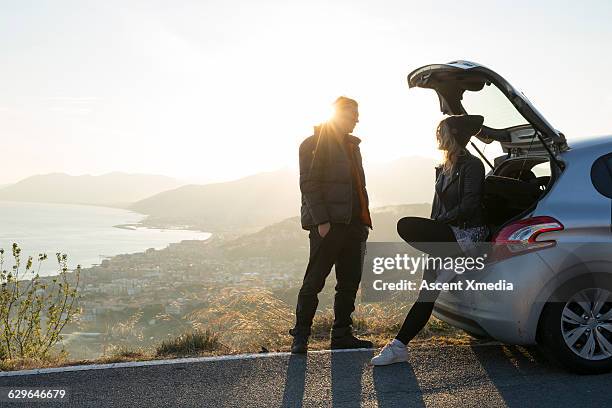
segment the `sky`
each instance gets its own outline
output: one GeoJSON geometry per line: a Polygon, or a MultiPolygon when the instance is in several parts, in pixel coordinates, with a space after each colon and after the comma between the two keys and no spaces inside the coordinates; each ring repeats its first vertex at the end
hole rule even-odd
{"type": "Polygon", "coordinates": [[[527,95],[544,116],[571,141],[590,135],[612,134],[612,23],[612,3],[608,1],[473,1],[293,1],[287,0],[129,1],[54,1],[0,0],[0,125],[2,161],[0,184],[14,182],[37,173],[63,172],[74,175],[99,174],[115,171],[169,175],[188,182],[222,181],[285,167],[296,168],[298,144],[331,112],[330,104],[339,94],[354,98],[360,103],[360,122],[353,133],[361,138],[365,164],[383,162],[406,156],[438,156],[433,129],[442,117],[433,91],[408,89],[405,75],[423,65],[463,59],[478,62],[496,71],[527,95]]]}

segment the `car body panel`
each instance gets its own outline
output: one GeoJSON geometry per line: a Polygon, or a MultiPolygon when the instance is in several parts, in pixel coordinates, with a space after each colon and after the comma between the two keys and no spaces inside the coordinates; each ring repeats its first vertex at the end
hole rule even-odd
{"type": "Polygon", "coordinates": [[[612,238],[610,227],[612,220],[612,201],[598,192],[591,181],[591,168],[595,160],[601,156],[612,151],[612,136],[603,138],[595,138],[578,143],[560,156],[565,168],[549,191],[538,203],[533,215],[547,215],[558,219],[564,226],[564,230],[560,232],[547,234],[550,239],[554,239],[564,245],[569,242],[586,243],[603,242],[610,243],[612,238]]]}
{"type": "Polygon", "coordinates": [[[491,264],[481,271],[474,271],[457,277],[455,281],[475,279],[477,282],[490,283],[505,281],[513,284],[513,290],[501,291],[442,291],[434,308],[434,316],[453,325],[478,334],[478,330],[462,321],[451,318],[455,315],[476,323],[488,335],[498,340],[512,344],[531,344],[535,343],[537,320],[532,314],[532,305],[538,297],[541,291],[554,276],[554,272],[541,258],[537,253],[529,253],[491,264]]]}

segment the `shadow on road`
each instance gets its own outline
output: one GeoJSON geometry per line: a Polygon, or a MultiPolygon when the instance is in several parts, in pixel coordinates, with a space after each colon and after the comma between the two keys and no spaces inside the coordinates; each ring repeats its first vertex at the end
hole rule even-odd
{"type": "Polygon", "coordinates": [[[340,407],[359,406],[362,398],[362,381],[364,373],[368,369],[368,364],[373,355],[373,351],[368,352],[350,353],[331,353],[331,375],[332,407],[340,407]]]}
{"type": "Polygon", "coordinates": [[[471,348],[478,361],[485,371],[489,381],[494,385],[507,407],[514,407],[521,408],[525,406],[525,396],[535,387],[545,386],[545,382],[554,382],[556,378],[566,381],[573,376],[545,358],[536,347],[527,347],[511,345],[502,345],[500,346],[472,346],[471,348]],[[515,392],[517,384],[523,389],[524,394],[515,392]]]}
{"type": "Polygon", "coordinates": [[[282,405],[284,407],[292,407],[301,408],[302,406],[304,394],[307,363],[307,359],[306,355],[300,355],[292,354],[289,359],[285,380],[282,405]]]}
{"type": "MultiPolygon", "coordinates": [[[[330,372],[309,373],[323,378],[330,373],[331,402],[333,407],[359,407],[364,398],[375,396],[378,408],[403,406],[420,407],[425,407],[421,391],[414,371],[410,363],[396,364],[391,367],[380,367],[372,368],[369,363],[373,355],[373,351],[352,353],[342,352],[329,354],[330,372]]],[[[304,403],[306,381],[308,366],[308,357],[301,355],[291,355],[289,359],[285,377],[282,403],[282,407],[302,407],[304,403]]],[[[318,389],[317,393],[324,398],[325,389],[318,389]]],[[[326,367],[314,365],[319,369],[326,367]]],[[[312,378],[310,382],[312,387],[312,378]]]]}
{"type": "Polygon", "coordinates": [[[423,399],[421,390],[415,373],[410,363],[399,363],[389,367],[373,367],[373,380],[379,408],[397,407],[401,406],[412,407],[425,407],[425,403],[423,399]],[[401,370],[401,375],[398,375],[397,369],[399,366],[401,370]]]}

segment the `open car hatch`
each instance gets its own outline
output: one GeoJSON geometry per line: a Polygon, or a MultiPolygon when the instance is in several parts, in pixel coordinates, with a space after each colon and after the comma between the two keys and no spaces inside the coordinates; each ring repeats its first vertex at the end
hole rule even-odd
{"type": "Polygon", "coordinates": [[[477,63],[466,61],[456,61],[446,64],[436,64],[424,66],[415,70],[408,75],[409,88],[417,87],[434,89],[438,96],[442,113],[450,115],[471,114],[484,115],[485,121],[482,130],[477,137],[484,143],[499,142],[505,152],[509,152],[512,156],[539,155],[551,155],[553,160],[558,153],[568,149],[564,135],[552,127],[523,94],[519,92],[497,73],[477,63]]]}

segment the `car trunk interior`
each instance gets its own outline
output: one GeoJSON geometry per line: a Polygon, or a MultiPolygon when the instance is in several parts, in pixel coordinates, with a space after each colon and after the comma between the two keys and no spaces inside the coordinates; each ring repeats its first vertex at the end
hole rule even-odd
{"type": "Polygon", "coordinates": [[[532,210],[536,204],[553,185],[555,177],[551,176],[552,168],[548,157],[532,157],[506,159],[485,177],[483,202],[485,218],[491,232],[491,236],[505,224],[512,220],[520,218],[528,211],[532,210]]]}

